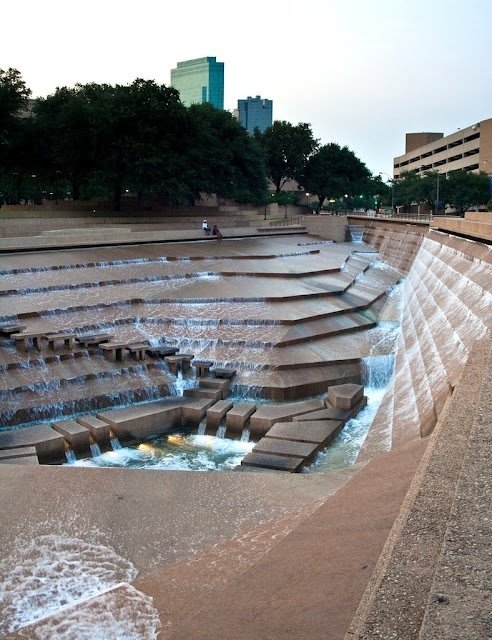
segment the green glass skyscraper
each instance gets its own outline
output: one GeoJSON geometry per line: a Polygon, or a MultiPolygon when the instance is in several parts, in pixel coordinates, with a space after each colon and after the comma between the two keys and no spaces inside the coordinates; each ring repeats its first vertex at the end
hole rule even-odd
{"type": "Polygon", "coordinates": [[[171,70],[171,86],[175,88],[179,91],[182,103],[186,106],[208,102],[220,109],[224,108],[224,62],[217,62],[215,57],[205,57],[197,59],[180,62],[177,63],[177,67],[171,70]]]}

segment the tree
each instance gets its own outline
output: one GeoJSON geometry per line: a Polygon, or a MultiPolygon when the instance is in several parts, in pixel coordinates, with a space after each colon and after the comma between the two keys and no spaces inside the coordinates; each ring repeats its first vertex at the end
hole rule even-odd
{"type": "Polygon", "coordinates": [[[120,211],[123,190],[156,192],[169,180],[175,180],[176,151],[178,131],[176,120],[183,109],[177,90],[138,78],[130,85],[102,85],[90,84],[80,88],[83,96],[89,105],[91,122],[90,131],[93,153],[93,184],[112,193],[114,211],[120,211]]]}
{"type": "Polygon", "coordinates": [[[255,139],[260,143],[264,150],[265,156],[267,175],[275,186],[276,193],[280,192],[284,184],[290,179],[298,180],[303,173],[307,160],[318,147],[318,141],[314,139],[309,123],[300,123],[295,126],[285,121],[275,121],[263,134],[255,130],[255,139]]]}
{"type": "Polygon", "coordinates": [[[458,210],[461,216],[473,205],[485,204],[488,200],[490,196],[488,175],[483,172],[477,174],[459,170],[450,173],[447,179],[447,201],[450,206],[458,210]]]}
{"type": "Polygon", "coordinates": [[[331,143],[322,147],[307,160],[303,175],[299,177],[299,181],[306,191],[317,194],[318,200],[318,212],[326,198],[340,198],[346,195],[352,195],[359,194],[369,178],[370,173],[365,164],[357,158],[353,152],[345,146],[341,147],[337,144],[331,143]]]}
{"type": "Polygon", "coordinates": [[[31,95],[31,91],[27,87],[18,70],[11,68],[7,70],[0,69],[0,144],[8,142],[10,129],[18,116],[21,110],[27,106],[29,96],[31,95]]]}
{"type": "Polygon", "coordinates": [[[264,157],[261,149],[257,143],[230,113],[216,108],[207,103],[190,106],[188,112],[189,120],[187,130],[183,133],[187,138],[185,153],[185,164],[183,168],[182,179],[196,198],[202,193],[214,193],[220,197],[234,199],[240,202],[250,201],[263,202],[266,189],[264,157]]]}
{"type": "Polygon", "coordinates": [[[394,204],[397,206],[403,206],[408,212],[412,204],[420,201],[421,192],[420,177],[417,173],[411,172],[403,172],[398,179],[395,179],[394,188],[394,204]]]}
{"type": "Polygon", "coordinates": [[[83,87],[77,85],[73,90],[66,87],[57,88],[56,92],[45,99],[39,99],[35,108],[36,118],[38,122],[46,151],[45,165],[51,181],[66,180],[70,185],[71,193],[74,200],[80,199],[83,186],[88,180],[93,168],[94,153],[93,144],[93,138],[91,134],[92,114],[90,103],[85,99],[83,87]]]}

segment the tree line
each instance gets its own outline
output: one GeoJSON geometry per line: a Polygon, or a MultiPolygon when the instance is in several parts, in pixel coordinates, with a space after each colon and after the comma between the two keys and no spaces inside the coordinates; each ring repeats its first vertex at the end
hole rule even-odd
{"type": "MultiPolygon", "coordinates": [[[[373,177],[364,163],[347,147],[332,143],[322,145],[314,138],[310,124],[277,121],[263,133],[257,131],[251,137],[233,115],[206,103],[184,107],[176,90],[149,80],[137,79],[129,85],[88,84],[57,88],[50,96],[29,101],[31,93],[17,69],[0,70],[0,201],[14,204],[27,198],[40,203],[44,198],[61,199],[68,197],[72,199],[111,198],[114,210],[119,211],[124,192],[136,193],[139,206],[145,208],[155,202],[171,206],[190,206],[205,193],[242,203],[262,204],[272,200],[267,188],[269,179],[274,186],[273,198],[280,202],[287,180],[295,180],[304,191],[313,195],[317,212],[324,206],[334,209],[333,202],[356,208],[377,208],[379,203],[388,201],[390,192],[398,197],[393,203],[407,206],[417,198],[432,204],[432,198],[416,188],[416,178],[404,177],[390,188],[380,177],[373,177]]],[[[451,198],[454,183],[451,175],[448,180],[442,179],[442,198],[451,198]]],[[[421,183],[432,189],[426,177],[421,183]]]]}

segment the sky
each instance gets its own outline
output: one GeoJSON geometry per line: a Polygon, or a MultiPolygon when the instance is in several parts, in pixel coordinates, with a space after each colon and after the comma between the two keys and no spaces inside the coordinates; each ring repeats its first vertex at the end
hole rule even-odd
{"type": "Polygon", "coordinates": [[[212,55],[225,64],[225,109],[237,109],[237,99],[258,95],[273,100],[273,119],[310,124],[314,137],[322,144],[333,142],[348,146],[374,173],[392,174],[393,158],[404,153],[405,132],[433,131],[448,134],[492,116],[492,0],[283,0],[246,0],[238,3],[227,0],[141,0],[132,3],[127,0],[3,0],[1,10],[0,69],[17,68],[34,96],[48,96],[58,87],[89,83],[128,84],[138,77],[170,86],[170,70],[180,61],[212,55]]]}

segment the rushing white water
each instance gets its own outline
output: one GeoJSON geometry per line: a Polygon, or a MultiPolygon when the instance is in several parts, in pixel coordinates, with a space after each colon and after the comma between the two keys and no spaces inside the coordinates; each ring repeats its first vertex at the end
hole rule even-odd
{"type": "Polygon", "coordinates": [[[54,535],[47,535],[34,538],[23,545],[17,545],[13,551],[5,557],[0,569],[0,635],[19,631],[24,636],[22,629],[28,625],[37,624],[27,632],[27,637],[40,640],[78,638],[76,639],[145,640],[155,639],[160,628],[159,617],[149,598],[126,584],[136,577],[137,571],[131,563],[119,555],[110,547],[86,542],[75,538],[64,538],[54,535]],[[123,583],[125,587],[112,595],[107,592],[123,583]],[[100,600],[91,600],[100,595],[100,600]]]}
{"type": "Polygon", "coordinates": [[[77,459],[75,454],[73,450],[71,449],[66,449],[65,454],[66,459],[68,464],[73,464],[77,462],[77,459]]]}
{"type": "Polygon", "coordinates": [[[90,446],[91,456],[93,457],[97,457],[101,455],[103,453],[102,452],[99,445],[96,443],[91,443],[90,446]]]}
{"type": "Polygon", "coordinates": [[[349,225],[348,228],[349,233],[351,242],[358,243],[364,242],[363,241],[363,237],[364,227],[362,226],[353,225],[349,225]]]}
{"type": "Polygon", "coordinates": [[[364,378],[365,394],[367,398],[367,405],[353,418],[349,420],[330,446],[319,453],[314,462],[307,470],[307,472],[324,472],[350,466],[354,464],[385,393],[386,389],[394,372],[394,354],[383,356],[373,356],[364,360],[365,373],[364,378]]]}
{"type": "Polygon", "coordinates": [[[213,471],[231,469],[239,465],[246,454],[250,452],[255,443],[239,440],[232,440],[224,437],[220,438],[212,435],[174,433],[145,442],[133,447],[123,447],[118,450],[103,453],[100,457],[76,461],[76,466],[92,467],[135,468],[157,470],[213,471]]]}

